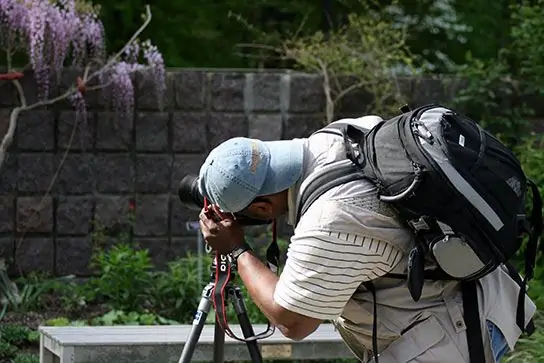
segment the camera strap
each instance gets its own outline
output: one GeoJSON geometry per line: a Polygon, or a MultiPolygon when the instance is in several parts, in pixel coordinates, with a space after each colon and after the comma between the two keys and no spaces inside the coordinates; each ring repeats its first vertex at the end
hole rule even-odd
{"type": "MultiPolygon", "coordinates": [[[[268,320],[266,330],[253,336],[246,338],[240,338],[233,333],[229,326],[226,308],[226,296],[229,292],[228,284],[234,276],[231,259],[224,255],[216,255],[215,285],[212,294],[212,299],[216,316],[216,323],[218,323],[225,334],[234,339],[239,341],[246,342],[262,339],[269,337],[274,333],[275,328],[268,320]]],[[[274,219],[272,227],[272,241],[267,250],[266,257],[267,267],[277,274],[279,263],[279,247],[277,243],[277,233],[276,222],[274,219]]],[[[237,294],[237,290],[231,292],[237,294]]]]}

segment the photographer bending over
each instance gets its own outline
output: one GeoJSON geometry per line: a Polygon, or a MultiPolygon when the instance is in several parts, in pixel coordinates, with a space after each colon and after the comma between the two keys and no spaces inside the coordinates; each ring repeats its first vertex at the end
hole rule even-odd
{"type": "MultiPolygon", "coordinates": [[[[379,363],[451,363],[470,362],[461,290],[459,281],[425,280],[420,299],[415,301],[408,290],[406,281],[384,276],[388,274],[406,274],[410,253],[415,243],[414,233],[401,222],[392,207],[378,198],[375,184],[366,179],[351,181],[326,191],[296,220],[297,202],[308,175],[330,163],[346,158],[345,139],[332,133],[316,133],[307,138],[277,141],[264,141],[240,137],[229,139],[212,150],[199,171],[199,191],[211,204],[219,218],[209,218],[203,209],[200,215],[200,224],[206,242],[220,254],[230,254],[236,258],[238,273],[256,305],[285,336],[295,340],[305,339],[325,320],[333,321],[343,339],[358,359],[364,362],[374,362],[373,328],[375,328],[379,363]],[[295,229],[289,245],[286,263],[279,277],[268,268],[252,251],[245,241],[244,232],[231,213],[237,213],[256,219],[271,220],[285,214],[295,229]],[[371,280],[376,289],[377,319],[374,327],[374,295],[362,285],[371,280]]],[[[498,362],[516,343],[522,332],[515,320],[520,288],[502,265],[478,280],[478,305],[486,363],[498,362]]],[[[374,115],[360,118],[339,120],[369,129],[383,120],[374,115]]],[[[535,312],[535,305],[526,296],[524,324],[528,324],[535,312]]]]}

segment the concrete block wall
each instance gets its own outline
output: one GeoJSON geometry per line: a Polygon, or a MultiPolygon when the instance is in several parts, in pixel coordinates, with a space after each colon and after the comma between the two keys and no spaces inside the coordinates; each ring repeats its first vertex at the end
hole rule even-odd
{"type": "MultiPolygon", "coordinates": [[[[155,262],[162,265],[196,248],[196,232],[187,230],[184,222],[197,220],[197,213],[182,207],[177,196],[177,186],[183,175],[197,173],[201,163],[212,148],[228,138],[242,135],[264,139],[286,139],[306,136],[323,124],[324,99],[319,78],[313,75],[277,71],[255,72],[239,72],[224,70],[171,70],[168,75],[168,91],[164,110],[158,108],[149,82],[141,77],[135,80],[136,103],[133,118],[116,120],[99,95],[88,95],[88,120],[76,127],[72,144],[70,142],[76,118],[74,110],[64,101],[48,109],[38,109],[21,114],[15,139],[5,163],[0,170],[0,255],[8,259],[14,274],[42,271],[55,275],[88,275],[92,246],[93,220],[99,221],[110,234],[125,228],[130,207],[135,205],[135,220],[134,235],[141,246],[149,249],[155,262]]],[[[447,102],[454,90],[438,79],[414,80],[402,80],[407,101],[417,104],[432,101],[447,102]]],[[[10,83],[0,83],[0,135],[5,135],[10,111],[15,104],[16,94],[10,83]]],[[[350,97],[339,110],[338,117],[360,114],[364,108],[364,98],[350,97]]],[[[36,88],[28,74],[23,81],[26,96],[32,102],[36,88]]],[[[67,71],[59,85],[59,91],[76,76],[72,71],[67,71]]],[[[288,229],[283,228],[284,235],[288,235],[288,229]]]]}

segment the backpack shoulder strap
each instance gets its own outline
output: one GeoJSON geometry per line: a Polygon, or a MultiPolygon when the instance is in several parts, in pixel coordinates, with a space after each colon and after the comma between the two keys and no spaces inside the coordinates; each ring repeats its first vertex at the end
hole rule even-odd
{"type": "Polygon", "coordinates": [[[333,134],[342,137],[346,145],[346,158],[326,165],[313,172],[304,181],[301,186],[301,192],[297,201],[297,210],[295,220],[295,225],[299,223],[300,218],[317,199],[327,191],[337,186],[353,181],[365,178],[365,175],[357,163],[358,159],[362,156],[362,150],[358,141],[362,139],[369,130],[354,126],[348,122],[344,122],[341,120],[330,124],[312,134],[325,133],[333,134]]]}
{"type": "Polygon", "coordinates": [[[295,220],[295,225],[299,223],[300,218],[317,199],[327,191],[337,186],[353,181],[365,178],[365,176],[359,167],[349,160],[341,160],[325,166],[310,175],[301,186],[302,192],[299,196],[297,203],[297,210],[295,220]]]}

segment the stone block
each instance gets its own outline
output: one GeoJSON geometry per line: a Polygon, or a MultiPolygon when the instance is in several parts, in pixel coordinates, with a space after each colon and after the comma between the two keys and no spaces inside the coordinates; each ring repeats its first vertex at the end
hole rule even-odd
{"type": "Polygon", "coordinates": [[[169,142],[169,114],[165,112],[149,112],[137,112],[135,121],[136,149],[139,151],[164,151],[168,150],[169,142]]]}
{"type": "Polygon", "coordinates": [[[63,160],[63,155],[61,154],[56,155],[57,160],[56,165],[58,165],[62,162],[60,172],[54,187],[56,192],[63,194],[83,194],[92,193],[97,179],[97,170],[102,168],[105,166],[99,164],[97,165],[94,155],[84,153],[82,154],[68,154],[63,160]]]}
{"type": "Polygon", "coordinates": [[[15,231],[14,227],[15,215],[15,207],[14,203],[15,199],[9,196],[0,196],[0,233],[13,232],[15,231]]]}
{"type": "Polygon", "coordinates": [[[15,240],[13,235],[0,236],[0,258],[4,258],[9,270],[13,267],[15,246],[15,240]]]}
{"type": "Polygon", "coordinates": [[[157,78],[161,76],[157,74],[153,70],[136,72],[134,77],[135,93],[135,105],[140,110],[161,110],[171,109],[173,105],[173,99],[174,79],[173,75],[168,72],[165,74],[163,79],[157,78]]]}
{"type": "MultiPolygon", "coordinates": [[[[28,105],[35,103],[39,101],[38,96],[38,84],[36,81],[35,75],[33,70],[27,67],[23,72],[24,76],[20,81],[28,105]]],[[[41,94],[42,99],[47,98],[54,98],[58,93],[56,88],[54,78],[51,76],[48,81],[49,85],[46,90],[47,94],[41,94]]],[[[21,104],[20,103],[18,93],[17,96],[17,105],[21,104]]],[[[43,90],[43,82],[40,86],[43,90]]]]}
{"type": "Polygon", "coordinates": [[[451,104],[452,98],[452,93],[455,88],[455,83],[447,82],[440,77],[421,77],[421,78],[412,78],[412,88],[411,97],[408,98],[409,103],[412,107],[416,107],[431,103],[437,103],[445,105],[451,104]]]}
{"type": "Polygon", "coordinates": [[[175,108],[187,110],[200,110],[206,108],[206,92],[208,88],[208,75],[203,71],[186,71],[182,71],[173,73],[173,90],[175,101],[175,108]]]}
{"type": "Polygon", "coordinates": [[[94,220],[96,223],[97,228],[103,228],[108,230],[104,232],[112,233],[117,231],[128,223],[129,223],[129,214],[131,207],[132,198],[125,196],[100,196],[95,199],[95,205],[94,220]]]}
{"type": "Polygon", "coordinates": [[[169,197],[168,195],[140,195],[136,197],[136,221],[134,229],[134,234],[137,236],[168,236],[169,197]]]}
{"type": "Polygon", "coordinates": [[[306,137],[310,136],[314,132],[326,124],[324,115],[291,115],[286,118],[285,123],[283,137],[284,139],[288,139],[306,137]]]}
{"type": "MultiPolygon", "coordinates": [[[[171,261],[180,259],[186,257],[190,253],[195,254],[198,250],[198,244],[199,242],[196,236],[192,237],[175,237],[171,239],[170,246],[168,253],[168,259],[171,261]]],[[[206,278],[210,271],[203,271],[203,277],[206,278]]]]}
{"type": "Polygon", "coordinates": [[[244,111],[246,105],[245,104],[244,94],[246,83],[246,77],[244,73],[217,72],[211,75],[210,85],[211,105],[212,110],[219,111],[244,111]]]}
{"type": "Polygon", "coordinates": [[[91,230],[91,224],[93,213],[93,208],[94,202],[91,197],[60,196],[58,199],[56,206],[56,231],[57,235],[87,235],[91,230]]]}
{"type": "Polygon", "coordinates": [[[18,118],[17,133],[17,143],[20,151],[50,151],[54,149],[55,145],[55,119],[52,111],[40,110],[32,110],[30,111],[21,113],[18,118]]]}
{"type": "Polygon", "coordinates": [[[55,169],[54,154],[50,153],[36,153],[26,154],[20,153],[17,158],[18,164],[18,190],[21,192],[44,192],[48,189],[53,177],[55,169]]]}
{"type": "MultiPolygon", "coordinates": [[[[20,104],[19,103],[15,87],[11,82],[6,82],[2,81],[0,84],[0,107],[12,107],[20,104]]],[[[6,68],[4,67],[0,67],[0,73],[6,73],[6,68]]]]}
{"type": "Polygon", "coordinates": [[[172,195],[171,198],[170,226],[170,234],[173,236],[194,236],[196,239],[197,232],[187,227],[187,222],[194,222],[199,220],[199,210],[193,210],[188,208],[181,203],[177,195],[172,195]]]}
{"type": "Polygon", "coordinates": [[[278,114],[258,114],[249,116],[249,130],[248,134],[250,138],[254,138],[262,140],[277,140],[281,139],[283,130],[282,123],[282,116],[278,114]]]}
{"type": "Polygon", "coordinates": [[[290,84],[289,112],[306,112],[310,113],[323,112],[325,108],[325,95],[324,97],[322,78],[312,74],[296,73],[291,75],[290,84]]]}
{"type": "Polygon", "coordinates": [[[245,115],[239,114],[211,113],[209,120],[209,148],[211,149],[230,138],[235,137],[248,135],[248,121],[245,115]]]}
{"type": "Polygon", "coordinates": [[[23,274],[27,274],[31,272],[38,272],[42,273],[53,274],[54,272],[55,245],[52,237],[29,237],[16,241],[15,260],[16,269],[23,274]]]}
{"type": "Polygon", "coordinates": [[[173,136],[172,147],[174,152],[189,152],[187,153],[201,152],[207,150],[208,143],[207,140],[207,131],[208,117],[205,113],[191,112],[183,112],[175,111],[172,116],[172,128],[173,136]]]}
{"type": "Polygon", "coordinates": [[[59,149],[67,149],[81,151],[91,150],[94,147],[95,123],[94,113],[90,112],[86,113],[85,117],[79,116],[75,111],[60,111],[58,122],[58,133],[57,140],[59,149]],[[73,141],[70,143],[70,138],[73,141]]]}
{"type": "Polygon", "coordinates": [[[17,154],[15,153],[6,153],[6,157],[5,157],[4,162],[0,167],[0,195],[12,195],[16,192],[17,188],[18,177],[17,154]]]}
{"type": "Polygon", "coordinates": [[[84,237],[58,237],[56,240],[56,250],[55,271],[58,276],[74,275],[79,276],[86,276],[90,275],[90,264],[92,253],[92,244],[90,236],[84,237]]]}
{"type": "Polygon", "coordinates": [[[18,197],[16,202],[17,204],[17,213],[16,220],[18,232],[27,233],[48,233],[53,232],[54,219],[53,216],[53,201],[52,197],[44,197],[46,198],[41,197],[18,197]]]}
{"type": "Polygon", "coordinates": [[[278,73],[274,74],[258,73],[253,74],[248,74],[248,78],[252,84],[251,91],[245,95],[251,98],[251,102],[246,102],[246,103],[251,103],[251,111],[259,112],[262,111],[273,111],[278,112],[281,108],[281,79],[282,75],[278,73]]]}
{"type": "Polygon", "coordinates": [[[130,150],[133,146],[133,130],[134,122],[132,118],[117,118],[114,112],[97,112],[96,117],[96,147],[98,150],[109,151],[119,151],[130,150]]]}
{"type": "Polygon", "coordinates": [[[135,174],[135,191],[147,193],[161,193],[169,191],[170,185],[171,172],[173,163],[173,157],[169,154],[136,154],[135,174]]]}
{"type": "Polygon", "coordinates": [[[334,113],[334,120],[344,117],[343,115],[349,115],[349,117],[359,117],[367,114],[372,113],[372,107],[374,100],[374,96],[364,88],[354,86],[361,81],[355,77],[344,77],[339,80],[340,84],[340,89],[344,90],[350,87],[355,87],[338,100],[335,106],[334,113]]]}
{"type": "Polygon", "coordinates": [[[96,162],[97,168],[96,172],[97,180],[96,187],[99,192],[107,193],[118,192],[129,192],[134,190],[134,165],[133,160],[130,154],[98,154],[96,157],[96,162]]]}
{"type": "Polygon", "coordinates": [[[169,241],[168,237],[139,237],[135,239],[137,244],[138,248],[147,250],[153,264],[155,268],[160,270],[165,269],[169,261],[169,241]]]}
{"type": "Polygon", "coordinates": [[[177,193],[180,181],[187,175],[191,175],[198,176],[199,171],[201,166],[205,160],[207,154],[175,154],[174,159],[171,175],[171,188],[172,192],[177,193]]]}
{"type": "MultiPolygon", "coordinates": [[[[4,137],[8,130],[9,126],[11,111],[11,109],[7,109],[0,108],[0,137],[4,137]]],[[[17,133],[15,131],[14,140],[16,140],[17,133]]],[[[14,143],[16,147],[16,142],[12,142],[12,146],[14,143]]]]}

